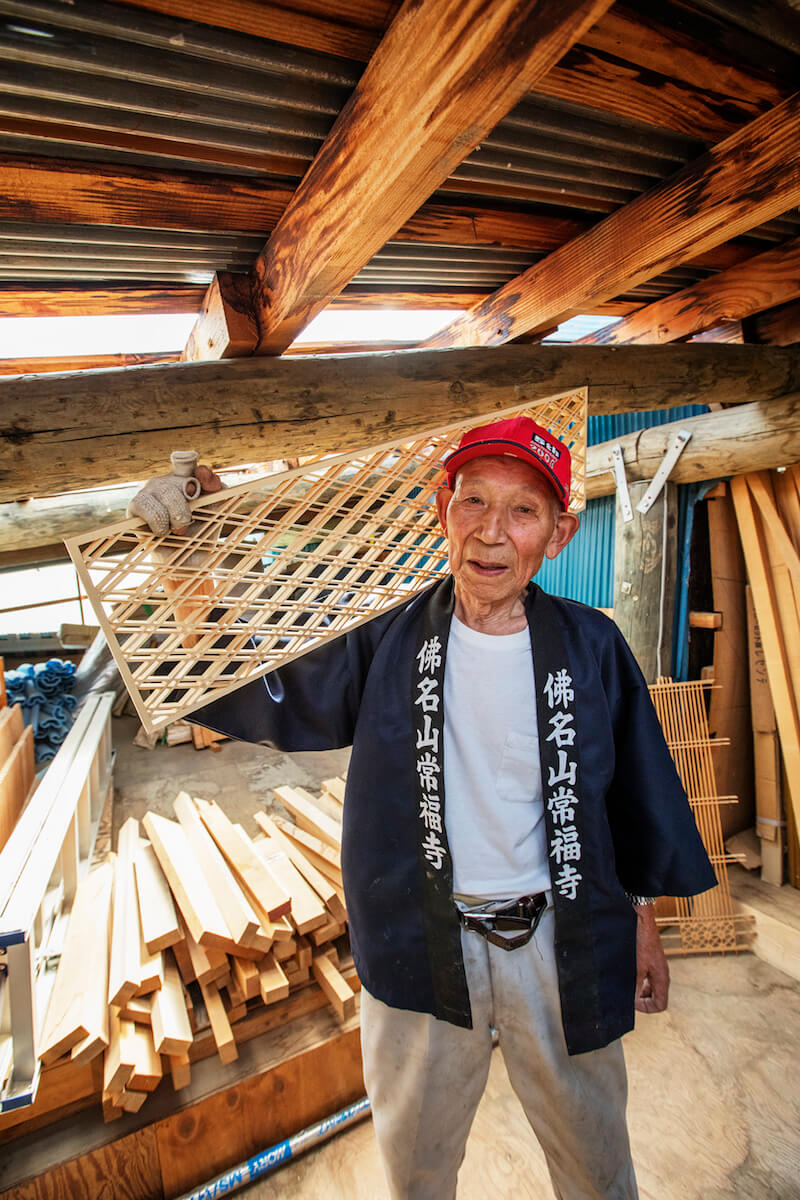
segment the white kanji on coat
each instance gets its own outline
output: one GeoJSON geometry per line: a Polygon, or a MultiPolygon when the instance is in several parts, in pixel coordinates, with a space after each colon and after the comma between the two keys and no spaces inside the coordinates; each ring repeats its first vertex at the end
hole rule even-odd
{"type": "Polygon", "coordinates": [[[427,835],[422,844],[426,859],[436,870],[440,869],[447,852],[444,846],[434,831],[430,830],[427,835]]]}
{"type": "Polygon", "coordinates": [[[424,642],[416,657],[418,660],[420,674],[431,674],[441,666],[441,644],[437,635],[424,642]]]}
{"type": "Polygon", "coordinates": [[[556,888],[560,896],[567,899],[574,900],[576,897],[578,886],[582,880],[581,874],[569,863],[565,863],[561,867],[559,874],[556,878],[555,883],[556,888]]]}
{"type": "Polygon", "coordinates": [[[424,715],[423,720],[423,729],[416,729],[416,747],[418,750],[423,749],[430,749],[434,754],[438,754],[439,748],[439,740],[440,730],[434,726],[430,715],[424,715]]]}
{"type": "Polygon", "coordinates": [[[427,713],[432,712],[438,712],[440,699],[438,689],[438,681],[435,677],[427,676],[418,681],[417,685],[418,695],[413,703],[422,707],[423,712],[427,713]]]}
{"type": "Polygon", "coordinates": [[[557,831],[550,843],[550,857],[554,858],[559,865],[569,860],[578,861],[581,857],[581,845],[579,840],[577,828],[573,825],[566,825],[557,831]]]}
{"type": "Polygon", "coordinates": [[[575,743],[576,731],[573,725],[574,715],[569,712],[557,711],[549,720],[552,729],[546,740],[549,742],[555,740],[557,747],[571,746],[575,743]]]}
{"type": "MultiPolygon", "coordinates": [[[[566,750],[558,750],[558,767],[557,771],[553,766],[549,766],[548,787],[552,787],[559,783],[566,783],[573,787],[575,786],[577,765],[575,761],[568,760],[566,750]]],[[[419,740],[416,745],[419,749],[419,740]]]]}
{"type": "Polygon", "coordinates": [[[574,694],[571,677],[563,667],[554,675],[549,672],[544,688],[550,709],[558,707],[566,708],[574,699],[574,694]]]}

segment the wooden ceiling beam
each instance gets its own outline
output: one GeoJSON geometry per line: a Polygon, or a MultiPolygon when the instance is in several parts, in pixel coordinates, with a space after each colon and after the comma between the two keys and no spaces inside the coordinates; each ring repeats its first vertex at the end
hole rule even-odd
{"type": "Polygon", "coordinates": [[[760,343],[781,346],[791,345],[800,342],[800,302],[785,304],[770,311],[759,314],[752,323],[755,335],[754,340],[760,343]]]}
{"type": "Polygon", "coordinates": [[[206,290],[202,285],[177,285],[157,288],[138,285],[85,287],[52,285],[45,288],[33,285],[0,284],[0,317],[48,317],[114,315],[131,314],[139,315],[197,313],[201,307],[206,290]]]}
{"type": "Polygon", "coordinates": [[[479,0],[408,0],[397,15],[254,266],[254,300],[260,327],[257,354],[278,354],[358,272],[495,125],[608,7],[611,0],[497,1],[488,7],[479,0]]]}
{"type": "Polygon", "coordinates": [[[473,310],[424,343],[428,348],[461,345],[498,345],[528,331],[556,324],[568,313],[592,311],[592,304],[620,295],[687,260],[782,214],[800,201],[800,163],[796,151],[800,135],[800,96],[799,92],[753,122],[674,175],[557,250],[500,289],[473,310]]]}
{"type": "Polygon", "coordinates": [[[99,224],[187,230],[266,233],[273,228],[291,198],[292,189],[266,181],[144,168],[9,155],[0,155],[0,202],[5,220],[99,224]]]}
{"type": "Polygon", "coordinates": [[[765,401],[800,391],[800,347],[680,345],[665,346],[599,347],[571,346],[511,346],[425,353],[420,351],[318,358],[307,356],[156,366],[133,370],[0,379],[0,500],[8,501],[144,478],[161,471],[175,448],[192,448],[215,466],[369,447],[448,423],[535,402],[567,390],[589,386],[591,413],[643,410],[692,403],[741,403],[743,398],[765,401]]]}
{"type": "Polygon", "coordinates": [[[179,361],[179,353],[157,353],[125,354],[121,353],[75,356],[0,359],[0,376],[44,374],[72,372],[162,364],[179,361]]]}
{"type": "Polygon", "coordinates": [[[739,321],[754,314],[800,297],[800,237],[640,309],[635,313],[580,340],[583,344],[616,345],[655,342],[667,343],[695,335],[727,321],[739,321]]]}

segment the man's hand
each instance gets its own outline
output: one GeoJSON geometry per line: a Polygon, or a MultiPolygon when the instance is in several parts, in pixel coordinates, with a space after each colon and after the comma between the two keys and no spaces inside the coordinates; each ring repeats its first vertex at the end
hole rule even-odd
{"type": "Polygon", "coordinates": [[[637,916],[637,975],[635,1001],[635,1010],[646,1013],[664,1012],[668,1004],[669,980],[669,970],[655,919],[654,905],[635,905],[637,916]]]}
{"type": "Polygon", "coordinates": [[[152,478],[130,502],[127,511],[129,517],[138,517],[146,522],[155,535],[164,536],[170,532],[183,534],[191,524],[191,511],[188,502],[203,493],[210,493],[222,490],[224,485],[211,468],[197,463],[197,454],[192,451],[176,451],[171,455],[172,473],[152,478]]]}

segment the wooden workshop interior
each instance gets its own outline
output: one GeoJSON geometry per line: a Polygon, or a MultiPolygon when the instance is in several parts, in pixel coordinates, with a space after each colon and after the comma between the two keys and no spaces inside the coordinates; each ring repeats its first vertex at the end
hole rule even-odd
{"type": "Polygon", "coordinates": [[[783,933],[767,913],[772,894],[800,903],[800,13],[796,0],[216,0],[0,0],[0,326],[0,923],[0,1196],[31,1198],[113,1195],[131,1200],[178,1197],[344,1109],[362,1117],[357,979],[350,954],[339,856],[344,769],[310,789],[279,783],[246,815],[176,786],[169,812],[114,813],[118,729],[137,730],[140,760],[195,750],[206,761],[236,747],[190,721],[200,705],[398,601],[448,568],[431,509],[442,457],[466,427],[497,414],[528,412],[571,445],[581,532],[559,561],[543,568],[543,587],[610,612],[638,656],[720,883],[694,903],[662,897],[657,907],[670,955],[772,954],[772,964],[800,979],[800,921],[783,933]],[[215,651],[213,605],[183,550],[125,515],[142,481],[167,469],[171,450],[192,448],[226,478],[225,501],[197,505],[195,538],[250,632],[215,651]],[[14,319],[185,316],[186,343],[167,351],[68,353],[15,353],[14,319]],[[81,618],[51,630],[48,592],[21,607],[6,590],[19,571],[73,566],[81,618]],[[350,314],[346,338],[300,337],[321,313],[350,314]],[[23,606],[42,614],[38,630],[14,634],[2,622],[23,606]],[[406,334],[400,317],[414,311],[432,318],[423,337],[406,334]],[[296,614],[264,601],[264,572],[296,614]],[[377,339],[368,334],[374,313],[394,314],[377,339]]]}

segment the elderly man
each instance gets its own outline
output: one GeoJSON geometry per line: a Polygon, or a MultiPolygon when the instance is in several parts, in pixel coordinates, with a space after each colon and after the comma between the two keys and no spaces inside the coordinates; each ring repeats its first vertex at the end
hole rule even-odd
{"type": "Polygon", "coordinates": [[[632,1200],[637,1194],[625,1120],[626,1080],[620,1037],[633,1026],[634,1011],[659,1012],[667,1006],[668,974],[651,907],[653,895],[693,895],[716,883],[637,666],[613,623],[597,611],[546,595],[531,581],[544,559],[561,553],[579,524],[567,510],[571,464],[567,448],[528,418],[513,418],[470,431],[446,463],[447,480],[436,500],[449,546],[450,575],[407,603],[196,713],[202,725],[291,752],[353,745],[344,812],[343,869],[353,951],[362,985],[362,1039],[365,1079],[393,1200],[447,1200],[453,1196],[469,1130],[487,1079],[494,1027],[511,1081],[546,1155],[555,1194],[563,1200],[632,1200]]]}

